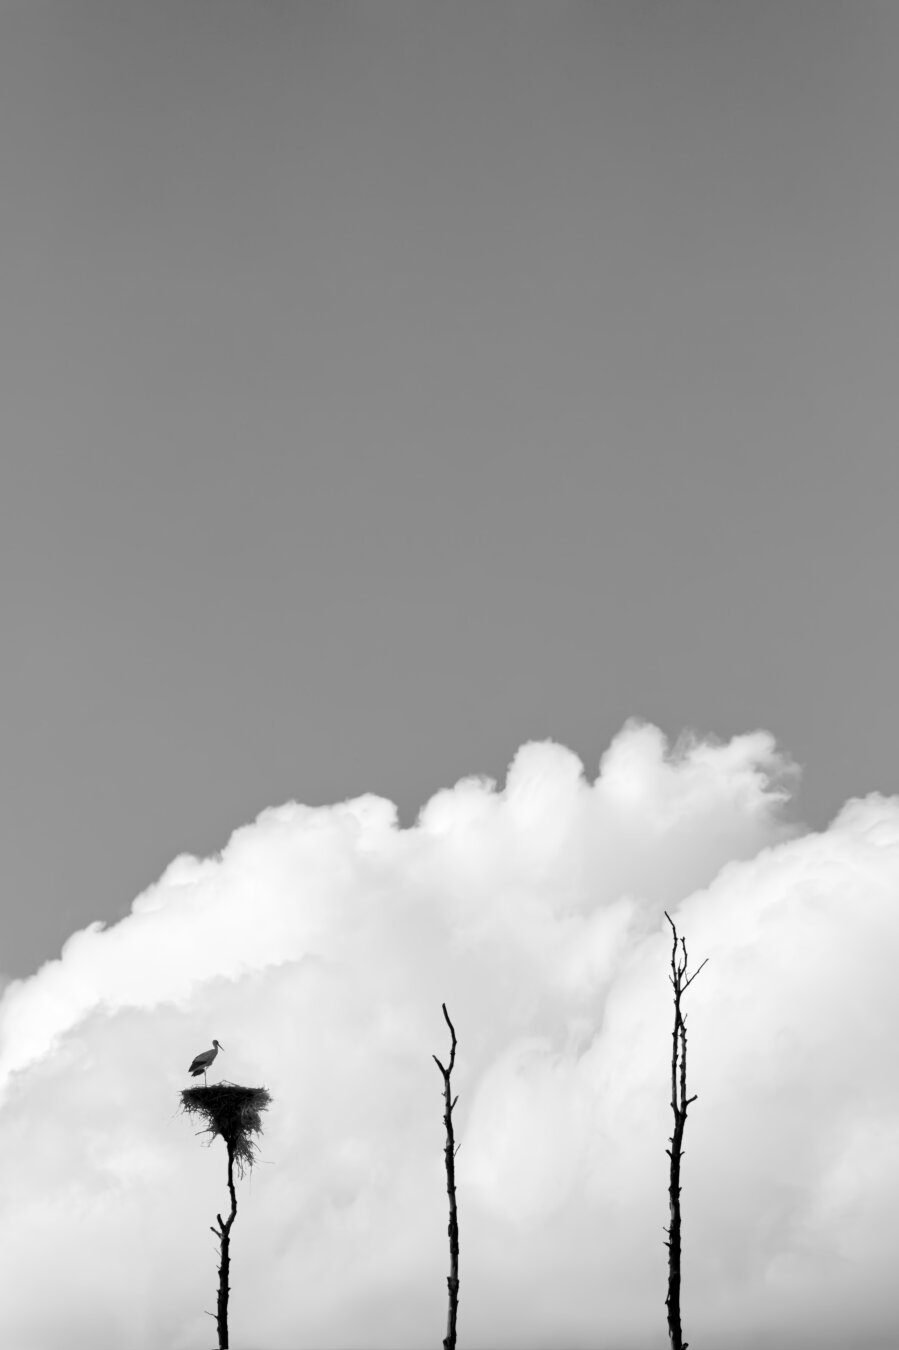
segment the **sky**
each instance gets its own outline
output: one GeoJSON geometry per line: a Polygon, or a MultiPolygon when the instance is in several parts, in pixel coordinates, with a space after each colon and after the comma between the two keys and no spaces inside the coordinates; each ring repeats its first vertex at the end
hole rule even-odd
{"type": "Polygon", "coordinates": [[[707,967],[688,995],[697,1100],[687,1128],[684,1301],[687,1338],[729,1350],[839,1342],[882,1350],[889,1325],[886,1212],[896,1201],[896,1101],[884,1075],[895,1011],[899,713],[893,591],[898,568],[899,12],[875,0],[414,3],[0,0],[0,580],[3,904],[0,908],[0,1242],[12,1296],[0,1299],[0,1339],[20,1350],[54,1350],[73,1327],[96,1349],[205,1346],[222,1158],[203,1151],[176,1107],[189,1059],[217,1036],[222,1074],[272,1090],[262,1161],[244,1185],[235,1254],[234,1345],[248,1349],[415,1347],[441,1339],[446,1267],[439,1077],[445,998],[459,1030],[461,1345],[651,1350],[664,1342],[664,1059],[669,1045],[666,905],[707,967]],[[51,1264],[58,1296],[38,1298],[51,1264]]]}

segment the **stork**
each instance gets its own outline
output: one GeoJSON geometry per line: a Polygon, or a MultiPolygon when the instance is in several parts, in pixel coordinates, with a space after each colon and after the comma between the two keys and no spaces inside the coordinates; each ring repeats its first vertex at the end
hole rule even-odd
{"type": "Polygon", "coordinates": [[[197,1077],[202,1073],[204,1077],[204,1086],[207,1086],[206,1081],[206,1072],[216,1057],[219,1050],[223,1048],[217,1040],[213,1038],[212,1048],[201,1053],[196,1056],[190,1065],[189,1072],[192,1076],[197,1077]]]}

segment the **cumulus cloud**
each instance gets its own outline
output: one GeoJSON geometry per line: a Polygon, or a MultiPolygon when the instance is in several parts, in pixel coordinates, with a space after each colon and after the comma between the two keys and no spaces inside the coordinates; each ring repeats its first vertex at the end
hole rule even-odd
{"type": "Polygon", "coordinates": [[[60,959],[6,989],[0,1005],[0,1261],[6,1274],[0,1343],[41,1350],[76,1341],[103,1350],[208,1347],[216,1276],[210,1222],[224,1200],[224,1149],[202,1147],[176,1105],[191,1057],[216,1037],[226,1046],[214,1069],[232,1081],[267,1085],[273,1097],[258,1167],[242,1184],[233,1247],[232,1342],[269,1347],[419,1347],[442,1338],[447,1268],[441,1080],[430,1056],[448,1049],[440,1003],[446,1000],[460,1037],[456,1073],[461,1266],[460,1343],[474,1347],[663,1347],[670,1010],[668,908],[706,969],[687,994],[691,1107],[684,1165],[684,1316],[688,1337],[729,1350],[768,1345],[886,1347],[892,1321],[889,1223],[899,1197],[899,1089],[890,1070],[899,948],[899,800],[877,796],[849,803],[826,832],[804,833],[784,819],[797,770],[763,731],[720,744],[691,735],[670,748],[658,728],[631,721],[613,741],[592,782],[572,752],[551,742],[525,745],[502,785],[471,777],[434,796],[411,829],[399,829],[394,805],[372,795],[324,809],[287,804],[238,829],[216,859],[178,858],[114,928],[94,925],[70,938],[60,959]]]}

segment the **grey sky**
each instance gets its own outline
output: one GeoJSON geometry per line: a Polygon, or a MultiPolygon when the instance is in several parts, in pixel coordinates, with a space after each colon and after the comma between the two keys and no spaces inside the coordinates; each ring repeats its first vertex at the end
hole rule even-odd
{"type": "Polygon", "coordinates": [[[899,11],[890,4],[450,4],[78,3],[0,5],[0,404],[4,894],[0,970],[24,975],[90,919],[119,917],[176,853],[216,850],[235,826],[286,798],[319,804],[372,790],[398,802],[405,822],[434,791],[473,771],[499,775],[523,740],[550,736],[571,745],[591,769],[627,716],[723,735],[765,726],[805,768],[799,813],[821,825],[850,794],[896,788],[897,358],[899,354],[899,11]]]}

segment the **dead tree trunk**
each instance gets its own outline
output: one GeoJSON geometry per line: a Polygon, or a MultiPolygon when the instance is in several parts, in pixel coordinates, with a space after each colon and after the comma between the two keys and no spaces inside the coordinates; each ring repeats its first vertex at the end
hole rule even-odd
{"type": "Polygon", "coordinates": [[[229,1345],[228,1318],[230,1259],[230,1234],[238,1210],[234,1178],[235,1167],[242,1178],[245,1167],[252,1167],[257,1147],[252,1136],[262,1133],[261,1114],[270,1105],[271,1097],[264,1087],[251,1088],[223,1082],[212,1087],[182,1089],[181,1108],[191,1116],[199,1115],[205,1123],[205,1128],[198,1132],[223,1138],[227,1151],[227,1178],[231,1207],[227,1220],[217,1215],[218,1227],[211,1228],[220,1246],[219,1284],[216,1313],[207,1313],[217,1321],[219,1350],[227,1350],[229,1345]]]}
{"type": "Polygon", "coordinates": [[[450,1273],[447,1280],[448,1290],[448,1307],[446,1336],[443,1341],[444,1350],[455,1350],[459,1283],[458,1268],[459,1246],[455,1185],[454,1161],[457,1150],[454,1140],[452,1112],[459,1097],[451,1098],[451,1083],[450,1078],[454,1063],[457,1042],[455,1032],[444,1002],[442,1008],[444,1017],[450,1030],[452,1039],[449,1064],[446,1068],[437,1057],[433,1057],[443,1076],[445,1105],[444,1118],[446,1132],[445,1157],[449,1211],[448,1229],[450,1257],[450,1273]]]}
{"type": "Polygon", "coordinates": [[[231,1202],[231,1209],[227,1220],[223,1221],[221,1214],[216,1215],[219,1227],[210,1229],[219,1240],[221,1257],[219,1271],[219,1282],[216,1317],[218,1336],[219,1350],[228,1350],[229,1345],[228,1322],[228,1315],[230,1259],[230,1231],[237,1214],[237,1201],[233,1174],[235,1157],[233,1144],[230,1140],[226,1140],[228,1155],[228,1185],[231,1202]]]}
{"type": "Polygon", "coordinates": [[[672,1350],[687,1350],[688,1344],[682,1337],[680,1299],[681,1259],[680,1161],[683,1154],[682,1144],[688,1108],[697,1096],[687,1097],[686,1076],[687,1044],[685,1017],[681,1010],[681,997],[705,964],[705,959],[693,975],[687,976],[687,950],[684,938],[680,939],[680,957],[678,953],[678,938],[675,926],[666,910],[665,916],[671,926],[673,937],[670,978],[674,992],[674,1020],[672,1036],[671,1083],[671,1105],[674,1118],[673,1134],[670,1138],[671,1148],[666,1151],[670,1159],[669,1197],[670,1225],[667,1229],[669,1258],[668,1290],[666,1300],[669,1339],[672,1350]]]}

